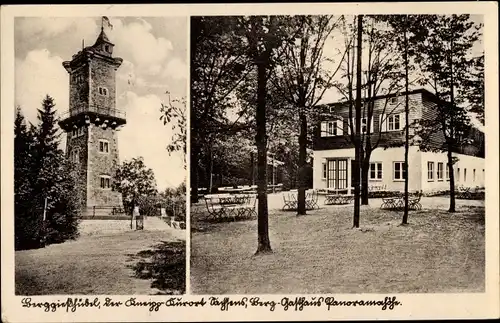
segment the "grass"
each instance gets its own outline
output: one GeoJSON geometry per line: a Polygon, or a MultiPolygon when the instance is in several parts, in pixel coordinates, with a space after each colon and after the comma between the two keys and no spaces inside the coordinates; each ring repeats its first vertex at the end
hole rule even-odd
{"type": "Polygon", "coordinates": [[[17,295],[90,294],[175,294],[184,293],[185,283],[185,242],[173,238],[163,231],[128,231],[114,234],[86,237],[56,245],[51,245],[42,249],[19,251],[15,252],[15,290],[17,295]],[[163,271],[156,269],[165,266],[163,271]]]}
{"type": "MultiPolygon", "coordinates": [[[[352,206],[324,207],[305,216],[297,217],[293,214],[276,210],[270,211],[269,222],[270,241],[274,252],[270,255],[254,256],[257,246],[257,221],[252,221],[212,224],[203,223],[194,215],[192,220],[191,265],[191,289],[194,294],[255,294],[336,293],[393,293],[484,292],[485,269],[484,206],[467,206],[458,202],[457,213],[449,214],[445,208],[438,209],[431,205],[424,205],[423,211],[412,211],[409,216],[409,225],[401,226],[401,212],[384,211],[374,206],[363,206],[361,212],[361,229],[352,229],[352,206]]],[[[447,201],[436,198],[426,198],[426,203],[435,199],[440,207],[447,201]]]]}

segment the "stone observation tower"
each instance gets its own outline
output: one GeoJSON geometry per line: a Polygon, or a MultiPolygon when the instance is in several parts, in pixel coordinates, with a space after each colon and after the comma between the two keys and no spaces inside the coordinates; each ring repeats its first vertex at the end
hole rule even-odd
{"type": "Polygon", "coordinates": [[[122,58],[112,57],[114,44],[110,42],[102,27],[101,31],[94,45],[86,47],[73,56],[71,61],[66,61],[62,64],[69,74],[70,82],[69,111],[62,115],[59,125],[67,134],[66,156],[75,163],[79,173],[78,193],[81,199],[83,215],[98,210],[122,206],[121,194],[112,189],[112,181],[119,163],[119,157],[117,137],[117,130],[126,123],[125,111],[116,110],[116,71],[122,63],[122,58]]]}

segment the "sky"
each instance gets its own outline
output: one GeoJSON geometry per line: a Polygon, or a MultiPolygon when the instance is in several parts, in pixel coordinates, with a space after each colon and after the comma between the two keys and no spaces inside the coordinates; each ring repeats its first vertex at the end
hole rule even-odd
{"type": "MultiPolygon", "coordinates": [[[[172,132],[170,125],[165,125],[159,120],[161,104],[168,101],[167,90],[173,98],[186,98],[187,88],[187,19],[183,17],[110,17],[113,28],[104,29],[111,42],[115,44],[113,56],[123,58],[123,63],[117,71],[116,98],[116,107],[127,112],[127,123],[118,133],[120,161],[142,156],[147,167],[153,169],[159,190],[179,185],[185,178],[182,155],[178,153],[170,155],[166,149],[171,140],[172,132]]],[[[69,76],[61,62],[69,60],[84,46],[93,45],[101,29],[101,17],[82,18],[78,17],[64,18],[24,17],[15,19],[15,104],[20,106],[28,121],[36,123],[37,110],[46,94],[54,98],[57,111],[61,114],[68,110],[69,100],[69,76]]],[[[66,139],[63,133],[61,148],[65,149],[66,139]]]]}
{"type": "MultiPolygon", "coordinates": [[[[331,71],[335,71],[342,57],[345,47],[345,36],[337,29],[332,32],[329,39],[325,43],[323,54],[325,58],[327,58],[332,61],[324,63],[325,68],[331,71]]],[[[319,103],[323,104],[341,101],[346,99],[334,88],[326,91],[319,103]]],[[[484,51],[483,37],[480,37],[471,50],[471,56],[478,56],[484,51]]],[[[485,23],[483,15],[470,15],[470,20],[474,22],[477,25],[485,23]]],[[[364,48],[363,57],[363,69],[367,69],[367,64],[368,60],[366,48],[364,48]]],[[[346,15],[346,21],[352,23],[354,16],[350,15],[346,15]]],[[[414,86],[410,86],[410,90],[423,87],[420,85],[416,85],[414,86]]],[[[334,79],[338,81],[342,73],[339,71],[334,79]]],[[[431,86],[424,87],[432,92],[433,92],[431,86]]],[[[334,21],[340,17],[338,16],[334,16],[334,21]]],[[[410,75],[410,80],[412,79],[412,75],[410,75]]]]}

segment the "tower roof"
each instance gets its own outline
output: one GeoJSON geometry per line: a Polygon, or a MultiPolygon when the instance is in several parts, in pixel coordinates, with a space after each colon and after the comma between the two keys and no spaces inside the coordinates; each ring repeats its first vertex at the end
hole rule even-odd
{"type": "Polygon", "coordinates": [[[113,45],[109,40],[109,39],[104,31],[103,27],[102,29],[101,27],[101,31],[93,47],[95,47],[103,43],[107,43],[113,45]]]}

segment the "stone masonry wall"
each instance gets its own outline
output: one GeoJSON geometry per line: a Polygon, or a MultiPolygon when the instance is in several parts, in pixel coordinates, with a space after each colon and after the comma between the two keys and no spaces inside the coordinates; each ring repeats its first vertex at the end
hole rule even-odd
{"type": "Polygon", "coordinates": [[[89,68],[87,64],[84,64],[71,73],[70,78],[70,109],[86,108],[88,104],[89,96],[89,68]]]}
{"type": "Polygon", "coordinates": [[[90,134],[88,144],[89,155],[88,160],[88,183],[87,206],[122,206],[121,194],[111,188],[106,189],[100,188],[100,181],[101,175],[106,175],[111,177],[112,183],[117,168],[119,164],[119,160],[117,136],[116,131],[110,128],[103,129],[100,125],[90,124],[90,134]],[[109,144],[109,153],[104,153],[99,151],[99,139],[107,140],[109,144]]]}
{"type": "Polygon", "coordinates": [[[87,127],[83,126],[84,134],[77,137],[73,137],[70,132],[67,135],[66,156],[69,160],[71,151],[78,150],[79,158],[77,162],[73,166],[77,168],[78,176],[76,186],[77,193],[81,203],[81,207],[84,208],[87,200],[87,169],[88,161],[87,157],[88,153],[88,147],[87,142],[88,134],[87,127]]]}
{"type": "Polygon", "coordinates": [[[109,108],[114,109],[115,107],[116,86],[115,85],[115,74],[114,67],[102,59],[98,58],[94,58],[91,62],[90,72],[91,72],[90,106],[98,107],[103,108],[109,108]],[[100,94],[98,88],[103,87],[107,89],[108,93],[107,95],[100,94]]]}

